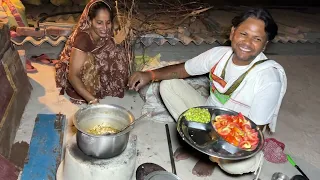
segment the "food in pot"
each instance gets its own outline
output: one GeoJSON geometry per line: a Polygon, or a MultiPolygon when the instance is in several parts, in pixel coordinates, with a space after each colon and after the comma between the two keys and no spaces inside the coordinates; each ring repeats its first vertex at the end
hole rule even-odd
{"type": "Polygon", "coordinates": [[[110,134],[115,134],[119,132],[120,131],[116,129],[109,126],[108,124],[103,123],[98,125],[97,125],[87,131],[89,133],[95,135],[110,134]]]}
{"type": "Polygon", "coordinates": [[[209,123],[211,119],[211,116],[209,111],[207,110],[209,109],[199,108],[190,108],[189,111],[188,109],[184,115],[187,121],[191,121],[201,123],[209,123]]]}
{"type": "Polygon", "coordinates": [[[242,149],[249,150],[253,150],[257,147],[259,140],[258,136],[258,132],[254,129],[251,126],[250,122],[247,120],[245,118],[240,112],[239,114],[235,116],[231,115],[224,115],[216,116],[214,121],[212,121],[212,123],[214,127],[220,136],[224,138],[227,142],[242,149]]]}

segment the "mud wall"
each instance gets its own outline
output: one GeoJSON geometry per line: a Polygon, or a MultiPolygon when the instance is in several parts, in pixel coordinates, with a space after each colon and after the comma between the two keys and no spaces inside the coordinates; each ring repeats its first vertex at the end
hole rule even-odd
{"type": "Polygon", "coordinates": [[[9,29],[7,23],[3,21],[0,21],[0,86],[1,84],[0,91],[0,154],[7,158],[9,157],[10,153],[11,146],[13,142],[23,114],[25,107],[29,100],[32,88],[28,78],[17,51],[12,45],[9,34],[9,29]]]}

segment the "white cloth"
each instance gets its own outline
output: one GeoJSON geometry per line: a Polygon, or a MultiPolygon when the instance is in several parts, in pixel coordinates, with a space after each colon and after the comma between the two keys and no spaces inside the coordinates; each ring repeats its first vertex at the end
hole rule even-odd
{"type": "MultiPolygon", "coordinates": [[[[247,159],[234,161],[226,160],[218,160],[218,162],[217,162],[221,169],[230,174],[235,174],[240,175],[238,174],[243,174],[256,171],[261,163],[264,157],[263,156],[263,152],[259,152],[254,156],[247,159]]],[[[213,158],[210,157],[209,159],[214,162],[213,158]]]]}
{"type": "Polygon", "coordinates": [[[185,81],[180,79],[174,79],[170,80],[165,80],[161,81],[160,86],[160,94],[164,103],[168,110],[175,120],[177,120],[180,115],[181,114],[188,109],[192,107],[201,106],[205,104],[206,100],[207,99],[202,96],[185,81]]]}
{"type": "MultiPolygon", "coordinates": [[[[250,71],[239,86],[233,93],[230,98],[225,104],[221,104],[219,100],[214,95],[210,95],[205,105],[224,107],[241,113],[248,117],[258,125],[262,125],[269,124],[270,129],[273,133],[275,131],[276,123],[280,106],[287,87],[287,79],[284,70],[281,65],[272,60],[269,60],[256,66],[250,71]]],[[[220,76],[225,65],[225,64],[233,53],[231,47],[215,47],[186,62],[184,67],[189,75],[200,75],[208,73],[213,66],[217,64],[214,74],[220,76]]],[[[213,82],[215,86],[220,93],[226,92],[243,72],[247,71],[255,63],[268,58],[261,52],[247,67],[240,67],[242,72],[235,76],[233,73],[231,76],[227,74],[228,68],[225,75],[231,78],[227,80],[227,84],[224,88],[218,82],[213,82]]]]}
{"type": "Polygon", "coordinates": [[[228,65],[227,63],[225,78],[224,80],[227,82],[235,78],[237,78],[243,74],[246,70],[248,66],[238,66],[233,63],[233,61],[229,60],[228,65]]]}

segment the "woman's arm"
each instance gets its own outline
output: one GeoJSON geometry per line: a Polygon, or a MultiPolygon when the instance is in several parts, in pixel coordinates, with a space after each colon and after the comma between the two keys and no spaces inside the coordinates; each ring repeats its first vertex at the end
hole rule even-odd
{"type": "Polygon", "coordinates": [[[69,70],[69,74],[68,79],[71,84],[77,93],[81,96],[88,102],[93,101],[95,98],[91,93],[87,91],[82,81],[81,82],[80,71],[85,61],[88,57],[86,56],[88,56],[86,52],[79,50],[75,48],[72,48],[71,53],[70,63],[69,70]]]}

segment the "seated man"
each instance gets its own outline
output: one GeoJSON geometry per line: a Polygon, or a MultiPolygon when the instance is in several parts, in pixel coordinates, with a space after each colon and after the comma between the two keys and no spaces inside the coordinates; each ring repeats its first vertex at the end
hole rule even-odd
{"type": "MultiPolygon", "coordinates": [[[[129,88],[138,90],[151,81],[159,80],[163,80],[160,85],[160,92],[164,103],[168,110],[175,119],[183,112],[192,107],[204,105],[224,107],[241,113],[248,117],[258,125],[269,125],[271,132],[275,130],[277,115],[284,95],[286,90],[286,76],[284,70],[281,65],[274,61],[267,59],[263,52],[268,42],[272,40],[277,34],[278,27],[269,12],[263,9],[252,9],[236,17],[232,21],[232,26],[230,37],[231,43],[231,47],[215,47],[181,64],[170,66],[147,72],[135,72],[129,79],[129,88]],[[206,74],[209,73],[210,81],[210,95],[207,100],[182,79],[191,76],[206,74]]],[[[256,171],[262,151],[254,157],[245,160],[237,161],[227,161],[210,158],[213,161],[217,162],[222,169],[231,174],[241,174],[256,171]]]]}

